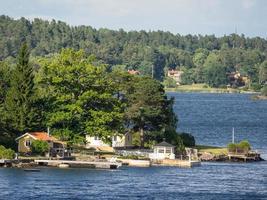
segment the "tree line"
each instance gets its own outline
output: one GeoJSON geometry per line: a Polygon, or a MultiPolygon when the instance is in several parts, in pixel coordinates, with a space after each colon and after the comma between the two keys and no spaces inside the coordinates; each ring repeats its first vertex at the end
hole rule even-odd
{"type": "MultiPolygon", "coordinates": [[[[11,60],[17,56],[19,47],[22,41],[26,41],[30,48],[32,57],[45,56],[59,52],[63,48],[72,48],[75,50],[84,49],[86,55],[95,55],[96,59],[103,63],[107,64],[109,69],[135,69],[140,71],[144,75],[153,75],[158,80],[163,81],[166,77],[166,71],[169,69],[178,69],[183,71],[182,80],[182,84],[205,83],[214,87],[223,87],[231,83],[227,74],[238,71],[244,76],[248,77],[249,83],[246,87],[256,90],[260,90],[267,81],[267,63],[266,59],[267,45],[267,40],[259,37],[249,38],[242,35],[233,34],[221,37],[216,37],[213,35],[187,35],[173,34],[169,32],[157,31],[131,31],[127,32],[122,29],[117,31],[106,29],[95,29],[89,26],[70,26],[63,22],[54,20],[48,21],[37,19],[30,21],[24,18],[15,20],[7,16],[0,16],[0,60],[11,60]]],[[[241,85],[233,85],[238,88],[241,85]]]]}
{"type": "Polygon", "coordinates": [[[176,133],[177,118],[173,110],[173,105],[174,99],[169,99],[165,93],[163,85],[158,81],[147,76],[136,76],[119,69],[114,69],[110,71],[109,66],[96,59],[94,55],[87,56],[84,50],[76,50],[68,48],[62,50],[58,53],[44,57],[30,58],[30,50],[25,42],[21,46],[15,63],[10,63],[6,60],[0,62],[0,84],[1,88],[0,92],[0,144],[9,147],[14,147],[14,138],[19,136],[28,131],[45,131],[49,126],[52,134],[71,145],[76,144],[84,144],[86,134],[94,136],[98,136],[106,142],[111,142],[111,137],[117,135],[122,135],[129,131],[140,133],[140,145],[143,146],[152,141],[160,141],[164,138],[173,143],[182,145],[181,140],[176,133]]]}

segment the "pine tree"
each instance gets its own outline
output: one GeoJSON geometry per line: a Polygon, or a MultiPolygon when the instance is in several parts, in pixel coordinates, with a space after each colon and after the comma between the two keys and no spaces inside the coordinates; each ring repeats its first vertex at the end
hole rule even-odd
{"type": "Polygon", "coordinates": [[[20,134],[28,130],[32,129],[34,122],[34,117],[35,113],[33,108],[35,96],[34,78],[33,69],[29,63],[29,51],[26,43],[23,43],[21,47],[19,52],[17,64],[11,75],[10,86],[9,90],[8,90],[5,102],[5,119],[7,128],[11,130],[16,134],[20,134]]]}

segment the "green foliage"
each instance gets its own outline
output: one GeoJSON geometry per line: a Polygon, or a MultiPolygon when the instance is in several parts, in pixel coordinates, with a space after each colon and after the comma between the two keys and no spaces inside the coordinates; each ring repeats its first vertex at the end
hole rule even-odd
{"type": "Polygon", "coordinates": [[[34,154],[39,155],[43,155],[48,152],[49,152],[49,146],[48,142],[39,140],[34,140],[31,145],[31,152],[34,154]]]}
{"type": "Polygon", "coordinates": [[[209,86],[214,87],[218,87],[222,85],[226,85],[228,81],[227,77],[227,73],[226,69],[219,60],[218,56],[214,53],[211,53],[207,58],[207,59],[204,64],[204,78],[205,82],[209,84],[209,86]]]}
{"type": "Polygon", "coordinates": [[[12,149],[8,149],[1,145],[0,146],[0,159],[13,159],[15,155],[15,153],[12,149]]]}
{"type": "Polygon", "coordinates": [[[19,52],[18,59],[16,67],[12,71],[10,79],[10,86],[7,90],[7,92],[4,104],[4,114],[3,116],[4,122],[9,129],[18,134],[33,128],[35,124],[35,111],[34,107],[35,95],[34,78],[33,69],[29,62],[29,52],[26,43],[23,43],[19,52]]]}
{"type": "Polygon", "coordinates": [[[259,81],[262,85],[263,84],[267,83],[267,61],[264,61],[259,67],[259,81]]]}
{"type": "Polygon", "coordinates": [[[251,148],[250,143],[246,140],[244,140],[239,143],[229,143],[227,146],[228,151],[231,152],[248,152],[251,148]]]}
{"type": "Polygon", "coordinates": [[[0,33],[0,60],[16,56],[20,45],[22,41],[26,41],[30,46],[33,56],[43,56],[57,53],[63,48],[84,49],[87,55],[94,54],[99,63],[107,63],[110,70],[114,66],[127,70],[132,68],[141,71],[142,75],[152,76],[152,70],[154,78],[161,81],[164,79],[164,69],[172,69],[184,67],[186,70],[191,69],[184,74],[184,83],[205,83],[215,86],[226,85],[230,83],[229,80],[225,80],[224,72],[230,72],[239,71],[250,79],[252,83],[259,83],[262,85],[265,79],[266,71],[263,66],[266,59],[267,40],[259,37],[252,38],[248,38],[243,35],[233,34],[217,38],[213,35],[190,35],[183,36],[161,31],[133,31],[127,32],[121,29],[117,31],[105,29],[101,29],[97,30],[89,26],[80,26],[72,27],[63,22],[53,20],[50,22],[44,20],[38,19],[30,21],[23,18],[16,20],[2,15],[0,18],[0,26],[2,27],[0,33]],[[207,68],[207,60],[210,60],[210,55],[216,53],[217,57],[216,62],[207,68]],[[207,76],[211,76],[212,81],[208,81],[207,76]],[[212,66],[217,66],[215,70],[211,70],[212,66]],[[215,72],[219,72],[217,79],[215,72]]]}
{"type": "Polygon", "coordinates": [[[168,88],[175,88],[177,85],[175,80],[169,77],[166,77],[164,81],[163,80],[163,85],[168,88]]]}
{"type": "Polygon", "coordinates": [[[233,152],[236,150],[237,146],[237,145],[233,143],[229,143],[227,146],[228,151],[233,152]]]}
{"type": "Polygon", "coordinates": [[[145,140],[151,140],[148,135],[143,137],[142,133],[162,131],[161,130],[167,127],[176,127],[177,120],[172,108],[173,103],[173,99],[168,99],[165,93],[162,85],[157,81],[149,77],[136,77],[133,81],[133,90],[126,94],[127,104],[128,104],[125,115],[126,117],[126,124],[133,126],[135,130],[139,130],[141,135],[141,146],[143,146],[145,140]]]}
{"type": "Polygon", "coordinates": [[[261,93],[263,96],[267,96],[267,85],[264,85],[261,91],[261,93]]]}
{"type": "Polygon", "coordinates": [[[180,136],[182,140],[184,145],[187,147],[194,147],[195,145],[195,140],[194,136],[188,133],[182,133],[178,135],[180,136]]]}
{"type": "Polygon", "coordinates": [[[95,66],[91,57],[86,57],[84,51],[75,51],[71,49],[63,49],[61,53],[50,58],[41,60],[40,64],[42,67],[41,72],[42,74],[40,82],[45,84],[45,88],[43,89],[47,91],[47,98],[52,99],[52,104],[50,108],[47,112],[47,124],[54,129],[56,134],[60,136],[61,139],[74,142],[72,143],[81,142],[81,138],[86,133],[90,135],[96,135],[106,141],[117,132],[123,129],[122,123],[124,104],[115,95],[117,91],[113,80],[108,75],[107,69],[105,65],[95,66]]]}

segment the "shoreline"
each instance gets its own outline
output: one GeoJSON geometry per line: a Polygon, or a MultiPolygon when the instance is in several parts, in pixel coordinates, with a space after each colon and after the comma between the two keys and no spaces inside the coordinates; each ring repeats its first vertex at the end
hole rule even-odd
{"type": "Polygon", "coordinates": [[[203,84],[195,84],[191,85],[181,85],[174,88],[164,87],[164,88],[166,92],[175,92],[188,93],[192,92],[201,93],[234,93],[251,94],[260,94],[260,92],[257,92],[253,90],[244,90],[240,88],[241,89],[227,88],[212,88],[203,84]]]}

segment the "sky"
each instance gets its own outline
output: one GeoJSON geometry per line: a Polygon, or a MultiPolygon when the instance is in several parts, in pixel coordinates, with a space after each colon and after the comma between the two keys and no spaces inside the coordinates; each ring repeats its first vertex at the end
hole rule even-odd
{"type": "Polygon", "coordinates": [[[89,25],[95,28],[107,28],[117,30],[121,28],[127,31],[136,30],[144,30],[148,31],[157,30],[169,31],[175,34],[179,33],[180,35],[193,34],[198,34],[207,35],[214,34],[217,36],[227,35],[235,32],[250,37],[260,36],[267,39],[267,0],[0,0],[0,15],[7,15],[16,19],[22,17],[29,19],[40,18],[49,20],[54,19],[63,21],[71,25],[89,25]]]}

